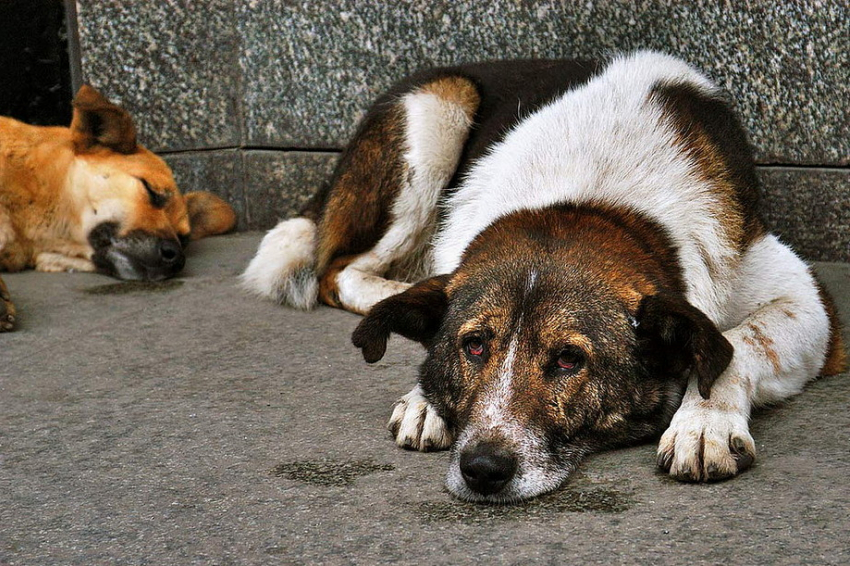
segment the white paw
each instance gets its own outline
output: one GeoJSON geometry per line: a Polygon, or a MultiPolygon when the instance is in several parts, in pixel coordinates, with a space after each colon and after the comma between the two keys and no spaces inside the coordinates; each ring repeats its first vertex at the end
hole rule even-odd
{"type": "Polygon", "coordinates": [[[433,451],[447,449],[452,441],[451,435],[445,422],[438,414],[422,394],[421,388],[417,385],[411,392],[401,398],[396,404],[387,426],[395,438],[397,444],[402,448],[423,451],[433,451]]]}
{"type": "Polygon", "coordinates": [[[88,259],[76,257],[70,257],[59,253],[49,252],[42,252],[37,255],[35,269],[41,272],[94,272],[96,269],[93,263],[88,259]]]}
{"type": "Polygon", "coordinates": [[[662,435],[657,452],[658,465],[673,477],[683,481],[711,481],[729,478],[749,467],[754,461],[756,453],[754,441],[749,433],[747,418],[738,411],[720,409],[703,403],[690,406],[683,405],[675,414],[667,431],[662,435]]]}

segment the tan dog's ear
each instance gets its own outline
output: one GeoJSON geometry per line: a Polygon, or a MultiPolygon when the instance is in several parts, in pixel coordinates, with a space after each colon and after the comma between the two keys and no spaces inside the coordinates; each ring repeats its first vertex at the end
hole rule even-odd
{"type": "Polygon", "coordinates": [[[195,191],[184,195],[189,215],[191,240],[196,240],[207,236],[225,233],[233,229],[236,223],[236,216],[231,206],[225,201],[212,193],[201,191],[195,191]]]}
{"type": "Polygon", "coordinates": [[[76,152],[83,153],[96,146],[102,146],[123,154],[129,154],[136,151],[136,132],[132,119],[127,111],[112,103],[90,85],[82,85],[73,101],[73,117],[71,125],[72,137],[76,152]]]}

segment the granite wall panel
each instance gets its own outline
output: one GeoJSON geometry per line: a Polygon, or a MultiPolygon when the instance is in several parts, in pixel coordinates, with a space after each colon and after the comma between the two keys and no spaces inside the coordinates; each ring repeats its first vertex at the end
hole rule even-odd
{"type": "Polygon", "coordinates": [[[630,3],[493,0],[488,2],[405,0],[400,2],[255,0],[161,1],[77,0],[84,76],[126,105],[139,116],[143,141],[160,150],[191,149],[206,147],[340,148],[371,100],[388,85],[416,68],[490,58],[597,56],[639,48],[661,49],[685,57],[728,89],[744,117],[762,163],[850,165],[850,115],[846,107],[850,92],[850,35],[845,32],[850,13],[847,3],[822,1],[729,3],[660,1],[630,3]]]}
{"type": "Polygon", "coordinates": [[[239,16],[244,39],[242,62],[244,70],[246,137],[249,144],[265,146],[338,147],[347,139],[369,102],[394,81],[420,67],[494,58],[601,56],[623,50],[653,48],[679,55],[703,69],[729,91],[743,115],[761,162],[850,164],[850,113],[846,112],[850,91],[850,35],[845,27],[850,18],[846,2],[762,2],[740,3],[663,1],[649,2],[584,2],[495,0],[488,2],[427,1],[373,2],[338,0],[330,10],[327,3],[270,0],[240,3],[239,16]]]}
{"type": "Polygon", "coordinates": [[[102,90],[111,100],[126,107],[135,118],[140,141],[154,151],[233,147],[240,145],[242,138],[242,94],[239,55],[242,46],[236,22],[237,3],[230,0],[129,0],[76,0],[83,80],[102,90]]]}
{"type": "Polygon", "coordinates": [[[248,228],[247,209],[244,188],[243,152],[235,150],[226,150],[191,152],[162,155],[171,168],[178,186],[184,194],[193,191],[209,191],[219,196],[231,204],[237,216],[237,230],[244,230],[248,228]]]}
{"type": "Polygon", "coordinates": [[[291,152],[269,151],[246,151],[244,155],[245,179],[245,189],[248,203],[247,224],[248,229],[267,229],[272,227],[280,220],[295,216],[330,176],[338,158],[338,152],[291,152]]]}
{"type": "Polygon", "coordinates": [[[810,260],[850,262],[850,169],[839,169],[770,167],[760,168],[759,174],[765,188],[762,209],[765,222],[769,229],[778,235],[782,241],[790,244],[805,259],[810,260]]]}

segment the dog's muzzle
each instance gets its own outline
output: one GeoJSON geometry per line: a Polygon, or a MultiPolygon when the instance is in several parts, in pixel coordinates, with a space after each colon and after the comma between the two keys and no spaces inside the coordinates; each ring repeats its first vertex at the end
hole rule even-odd
{"type": "Polygon", "coordinates": [[[156,281],[173,277],[183,269],[185,262],[183,247],[177,239],[160,238],[140,231],[135,231],[121,237],[117,236],[117,224],[105,223],[98,226],[89,236],[89,241],[94,250],[92,260],[100,272],[126,280],[139,280],[156,281]]]}

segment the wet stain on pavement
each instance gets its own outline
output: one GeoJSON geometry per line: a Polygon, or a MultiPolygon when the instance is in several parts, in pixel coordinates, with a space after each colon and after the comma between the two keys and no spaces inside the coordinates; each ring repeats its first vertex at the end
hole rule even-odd
{"type": "Polygon", "coordinates": [[[351,485],[358,477],[381,471],[391,471],[395,469],[394,465],[384,464],[377,464],[369,460],[359,460],[355,461],[338,462],[326,461],[298,461],[290,463],[284,463],[277,466],[272,470],[272,475],[320,486],[344,486],[351,485]]]}
{"type": "Polygon", "coordinates": [[[181,287],[185,283],[180,280],[167,280],[158,282],[142,281],[127,281],[96,286],[87,288],[83,290],[86,294],[95,295],[122,295],[138,293],[161,293],[175,290],[181,287]]]}
{"type": "Polygon", "coordinates": [[[631,508],[635,502],[630,494],[613,488],[597,487],[588,489],[567,488],[541,496],[532,500],[511,505],[485,504],[468,503],[455,500],[435,502],[425,502],[418,505],[417,514],[423,522],[451,522],[476,523],[497,520],[515,520],[549,516],[553,514],[590,512],[605,513],[621,513],[631,508]]]}

